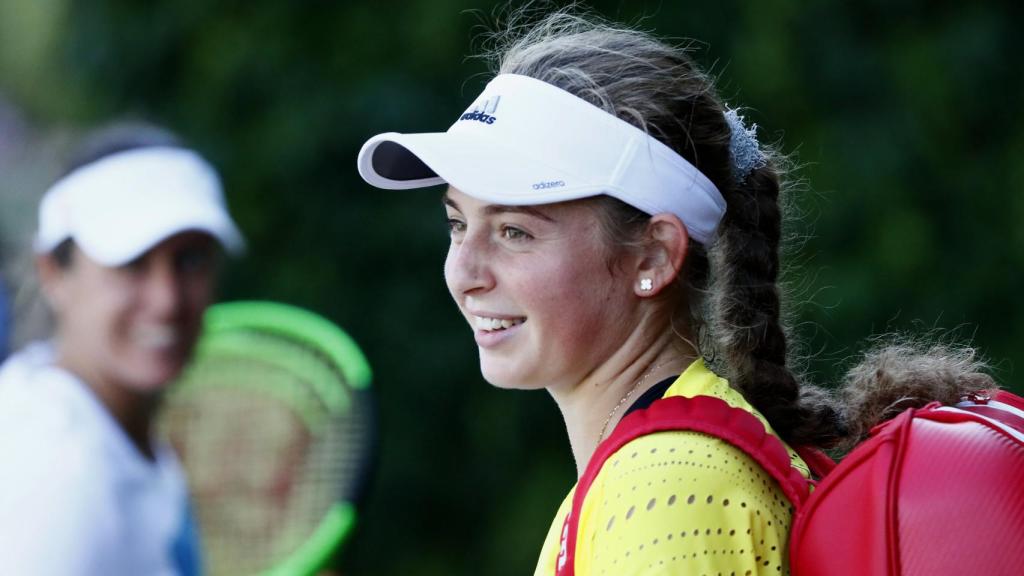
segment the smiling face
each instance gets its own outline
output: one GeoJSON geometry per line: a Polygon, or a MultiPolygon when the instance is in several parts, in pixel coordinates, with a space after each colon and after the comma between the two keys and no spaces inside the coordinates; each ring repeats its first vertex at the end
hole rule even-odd
{"type": "Polygon", "coordinates": [[[127,393],[148,395],[159,391],[182,370],[190,355],[199,333],[203,313],[211,301],[218,261],[218,249],[213,239],[206,234],[189,232],[170,237],[124,266],[108,267],[98,264],[76,246],[67,265],[59,267],[49,255],[40,262],[42,280],[57,320],[57,338],[61,365],[95,387],[100,387],[104,396],[114,390],[127,393]]]}
{"type": "Polygon", "coordinates": [[[528,388],[572,386],[581,381],[619,348],[636,326],[638,301],[633,292],[633,279],[620,271],[615,261],[629,256],[612,254],[602,234],[597,208],[585,201],[526,207],[501,206],[477,200],[452,188],[444,197],[452,238],[444,270],[449,290],[474,332],[483,376],[494,385],[512,388],[528,388]]]}

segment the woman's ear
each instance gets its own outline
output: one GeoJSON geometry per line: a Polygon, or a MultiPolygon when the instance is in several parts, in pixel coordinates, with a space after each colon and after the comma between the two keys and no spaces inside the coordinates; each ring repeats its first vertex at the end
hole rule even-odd
{"type": "Polygon", "coordinates": [[[684,225],[676,215],[669,213],[661,213],[655,215],[649,220],[644,238],[644,247],[635,272],[634,291],[638,296],[647,297],[656,295],[674,282],[681,270],[688,249],[688,234],[684,225]]]}

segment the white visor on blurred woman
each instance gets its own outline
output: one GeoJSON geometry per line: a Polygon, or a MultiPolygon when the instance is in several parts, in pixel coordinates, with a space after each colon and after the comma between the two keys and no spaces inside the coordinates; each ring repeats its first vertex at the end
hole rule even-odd
{"type": "Polygon", "coordinates": [[[194,151],[173,147],[146,147],[113,154],[74,170],[51,187],[44,195],[39,208],[39,225],[34,244],[35,251],[41,254],[50,252],[67,239],[72,239],[91,258],[102,265],[114,267],[128,263],[168,237],[190,230],[208,233],[219,241],[227,251],[237,254],[244,250],[244,239],[227,211],[220,181],[214,169],[194,151]]]}

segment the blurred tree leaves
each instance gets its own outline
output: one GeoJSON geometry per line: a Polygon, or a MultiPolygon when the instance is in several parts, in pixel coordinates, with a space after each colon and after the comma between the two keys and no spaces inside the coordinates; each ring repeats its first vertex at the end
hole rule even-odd
{"type": "MultiPolygon", "coordinates": [[[[475,347],[443,286],[442,263],[447,241],[438,192],[385,192],[368,188],[355,173],[355,155],[364,140],[379,131],[442,131],[486,82],[484,62],[466,57],[480,42],[472,40],[497,5],[494,1],[445,0],[306,2],[242,1],[0,0],[0,88],[42,124],[84,126],[123,114],[140,115],[173,126],[221,166],[233,210],[250,241],[249,255],[231,269],[225,298],[269,298],[309,307],[340,323],[361,343],[375,368],[382,424],[380,466],[358,534],[341,562],[346,574],[524,574],[531,569],[554,510],[575,476],[559,414],[545,394],[492,390],[478,376],[475,347]]],[[[694,38],[697,59],[718,77],[724,97],[759,124],[761,137],[796,153],[808,189],[792,198],[803,217],[790,225],[797,238],[789,277],[798,332],[816,354],[808,366],[819,381],[833,382],[869,333],[927,327],[957,329],[996,361],[1000,381],[1021,390],[1015,364],[1024,358],[1024,309],[1016,298],[1022,291],[1024,193],[1024,83],[1020,71],[1022,8],[1018,3],[893,1],[670,2],[609,0],[592,3],[599,13],[678,39],[694,38]]]]}

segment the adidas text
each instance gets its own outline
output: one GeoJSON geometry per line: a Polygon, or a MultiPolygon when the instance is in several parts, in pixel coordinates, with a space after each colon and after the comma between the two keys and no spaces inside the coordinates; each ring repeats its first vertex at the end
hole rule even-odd
{"type": "Polygon", "coordinates": [[[482,122],[488,124],[492,124],[496,121],[496,117],[486,114],[479,112],[470,112],[463,114],[460,118],[460,120],[474,120],[482,122]]]}

